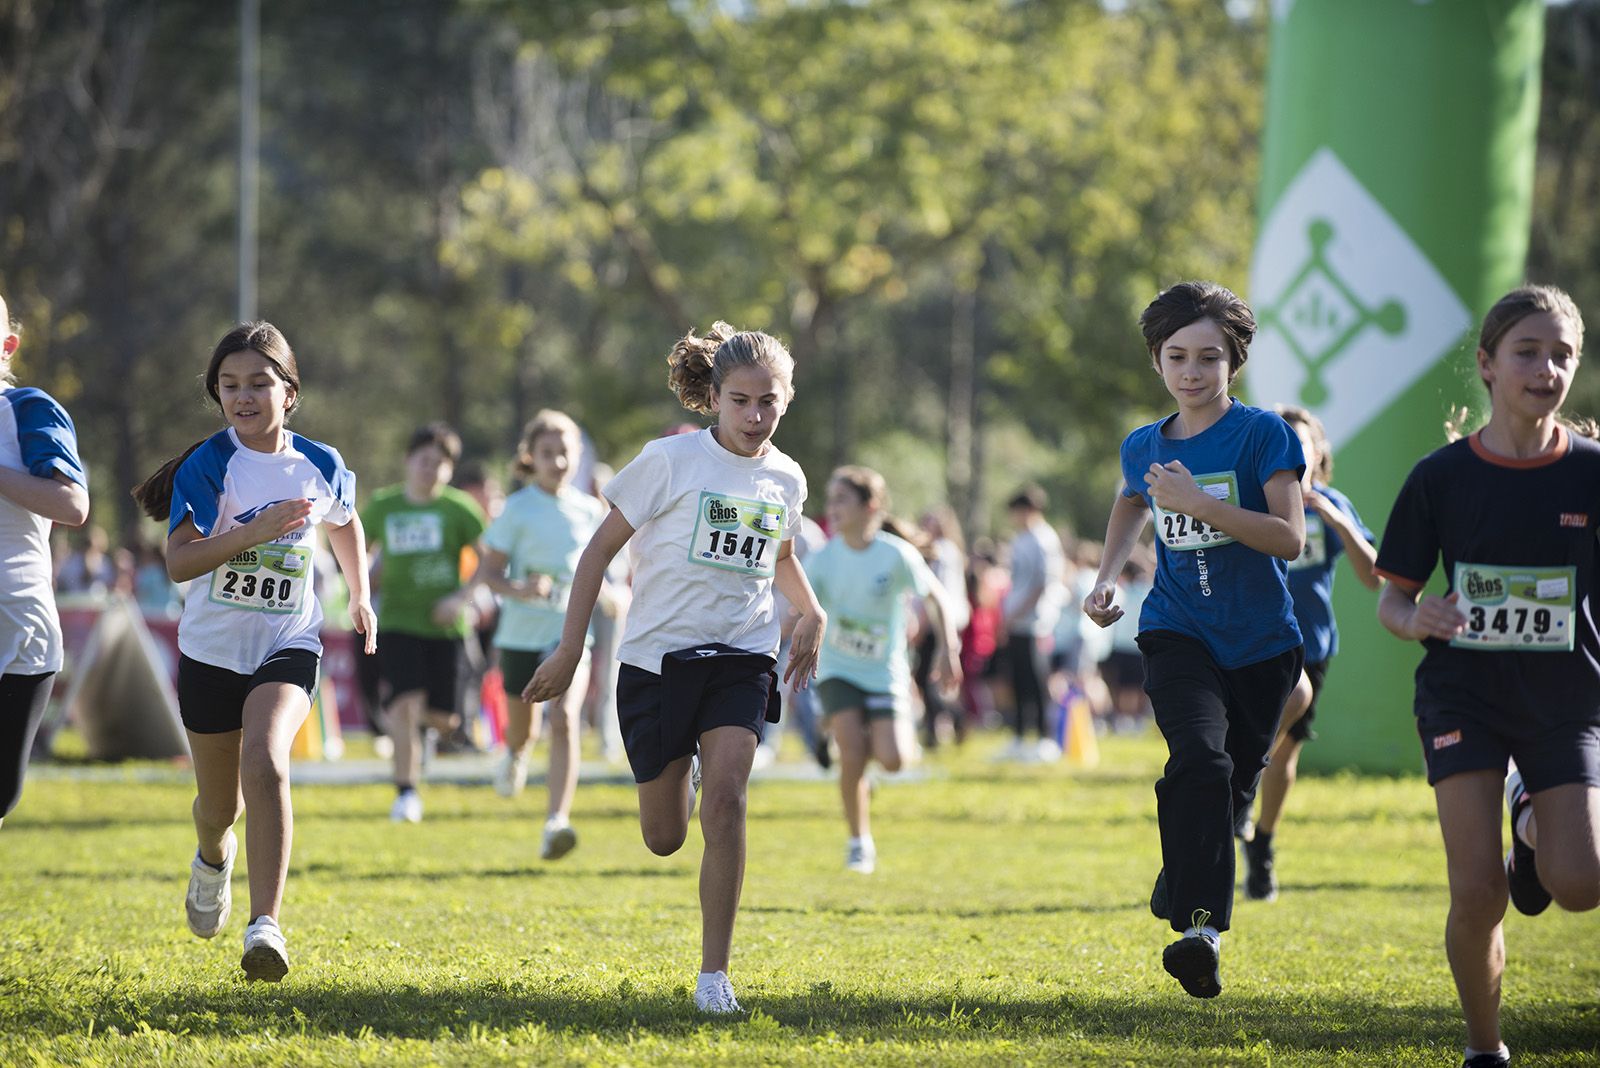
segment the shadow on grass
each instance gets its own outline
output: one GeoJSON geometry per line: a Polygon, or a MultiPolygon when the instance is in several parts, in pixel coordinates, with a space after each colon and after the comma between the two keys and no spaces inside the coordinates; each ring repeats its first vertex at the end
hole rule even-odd
{"type": "MultiPolygon", "coordinates": [[[[1198,1003],[1173,990],[1119,997],[1077,992],[1054,998],[1000,998],[964,995],[958,988],[905,997],[841,991],[824,981],[803,994],[764,996],[759,985],[740,986],[747,1009],[756,1009],[797,1038],[833,1034],[846,1041],[991,1041],[998,1037],[1031,1040],[1123,1040],[1183,1050],[1236,1047],[1242,1040],[1288,1050],[1346,1050],[1371,1055],[1430,1043],[1449,1050],[1459,1043],[1460,1022],[1456,1004],[1410,1006],[1348,998],[1245,995],[1198,1003]]],[[[514,1031],[532,1023],[560,1035],[624,1041],[641,1030],[664,1035],[687,1034],[709,1023],[738,1030],[748,1016],[710,1022],[693,1011],[687,984],[661,993],[640,992],[625,978],[609,993],[552,991],[548,981],[532,977],[455,983],[445,990],[400,986],[382,989],[289,982],[280,987],[238,985],[132,997],[110,993],[78,1003],[69,1022],[52,1014],[31,1022],[26,1011],[6,1014],[19,1031],[55,1034],[81,1030],[91,1015],[99,1032],[113,1026],[127,1034],[143,1026],[198,1035],[243,1036],[271,1031],[336,1036],[433,1040],[475,1031],[514,1031]]],[[[1547,1002],[1516,1027],[1519,1052],[1542,1053],[1592,1049],[1600,1044],[1600,1019],[1592,1003],[1547,1002]]]]}

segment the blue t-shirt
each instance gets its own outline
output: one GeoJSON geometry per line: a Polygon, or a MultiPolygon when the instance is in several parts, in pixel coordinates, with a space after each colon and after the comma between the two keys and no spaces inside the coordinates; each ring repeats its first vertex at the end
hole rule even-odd
{"type": "MultiPolygon", "coordinates": [[[[1307,663],[1316,663],[1329,659],[1338,652],[1338,632],[1331,601],[1335,563],[1346,547],[1340,537],[1317,512],[1308,507],[1305,512],[1306,544],[1301,556],[1288,563],[1288,585],[1293,600],[1295,616],[1306,646],[1305,658],[1307,663]]],[[[1339,491],[1329,486],[1318,484],[1313,486],[1347,517],[1370,543],[1375,537],[1361,519],[1351,501],[1339,491]]]]}
{"type": "Polygon", "coordinates": [[[817,678],[846,680],[869,694],[909,695],[911,675],[907,655],[907,593],[927,597],[936,579],[918,551],[904,540],[880,531],[863,550],[853,549],[838,535],[806,560],[805,571],[820,604],[829,613],[825,640],[819,653],[817,678]]]}
{"type": "Polygon", "coordinates": [[[1152,503],[1144,477],[1151,464],[1181,461],[1207,493],[1230,504],[1263,513],[1269,512],[1263,486],[1277,471],[1292,471],[1298,479],[1304,469],[1303,451],[1294,430],[1276,413],[1235,402],[1214,425],[1189,439],[1170,439],[1162,433],[1176,415],[1133,431],[1120,449],[1125,495],[1143,497],[1155,517],[1158,564],[1154,583],[1140,613],[1140,633],[1167,629],[1201,640],[1224,670],[1255,663],[1286,652],[1302,643],[1286,583],[1286,562],[1253,549],[1186,515],[1164,512],[1152,503]]]}

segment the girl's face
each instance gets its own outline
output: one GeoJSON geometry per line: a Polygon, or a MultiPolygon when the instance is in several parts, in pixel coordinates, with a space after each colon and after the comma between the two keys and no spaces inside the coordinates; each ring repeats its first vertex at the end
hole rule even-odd
{"type": "Polygon", "coordinates": [[[406,481],[412,489],[430,492],[447,484],[453,473],[453,463],[445,452],[437,444],[427,443],[413,450],[405,459],[406,481]]]}
{"type": "Polygon", "coordinates": [[[559,432],[546,432],[539,435],[532,444],[530,458],[534,480],[544,490],[552,493],[568,483],[572,477],[577,454],[576,442],[570,440],[566,434],[559,432]]]}
{"type": "Polygon", "coordinates": [[[294,397],[294,393],[269,359],[254,350],[242,350],[226,355],[218,366],[217,391],[225,418],[242,440],[275,445],[294,397]]]}
{"type": "Polygon", "coordinates": [[[1301,483],[1303,490],[1312,488],[1313,472],[1320,466],[1320,455],[1308,427],[1295,423],[1294,428],[1301,444],[1305,461],[1306,471],[1301,483]]]}
{"type": "Polygon", "coordinates": [[[1161,347],[1156,358],[1157,368],[1169,393],[1177,402],[1180,410],[1197,411],[1220,405],[1226,398],[1230,377],[1227,337],[1212,319],[1202,318],[1173,333],[1161,347]]]}
{"type": "Polygon", "coordinates": [[[749,457],[760,455],[766,448],[786,408],[785,393],[778,378],[768,368],[747,365],[737,368],[724,377],[721,390],[712,397],[712,409],[718,415],[717,436],[719,444],[734,454],[749,457]]]}
{"type": "Polygon", "coordinates": [[[1554,416],[1562,407],[1579,362],[1578,335],[1573,325],[1564,317],[1541,311],[1526,316],[1507,331],[1492,354],[1478,350],[1479,373],[1489,389],[1495,415],[1505,414],[1537,422],[1554,416]]]}
{"type": "Polygon", "coordinates": [[[831,529],[842,534],[858,535],[864,531],[876,510],[866,503],[854,487],[844,481],[835,479],[829,482],[825,503],[825,514],[831,529]]]}

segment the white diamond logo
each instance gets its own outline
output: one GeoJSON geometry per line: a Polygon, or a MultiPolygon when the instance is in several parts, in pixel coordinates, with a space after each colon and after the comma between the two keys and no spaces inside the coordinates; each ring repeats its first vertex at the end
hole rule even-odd
{"type": "Polygon", "coordinates": [[[1253,403],[1290,403],[1313,409],[1322,420],[1335,449],[1351,439],[1462,339],[1472,320],[1469,311],[1417,245],[1328,148],[1320,149],[1288,186],[1265,223],[1255,251],[1251,277],[1251,299],[1260,325],[1246,368],[1253,403]]]}

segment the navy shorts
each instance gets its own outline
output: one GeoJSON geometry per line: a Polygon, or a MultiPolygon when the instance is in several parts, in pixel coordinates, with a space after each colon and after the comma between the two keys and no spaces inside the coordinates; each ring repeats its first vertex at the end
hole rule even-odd
{"type": "Polygon", "coordinates": [[[619,665],[616,689],[617,710],[624,746],[636,783],[649,782],[660,776],[670,762],[694,754],[700,735],[717,727],[734,726],[747,728],[760,739],[764,734],[768,704],[774,677],[771,671],[739,673],[730,678],[718,679],[704,689],[697,708],[674,711],[664,708],[661,675],[624,663],[619,665]]]}
{"type": "Polygon", "coordinates": [[[1486,769],[1504,777],[1510,760],[1514,759],[1529,793],[1537,793],[1560,785],[1579,784],[1600,788],[1600,723],[1573,722],[1511,736],[1470,716],[1432,709],[1417,713],[1417,724],[1431,786],[1455,774],[1486,769]]]}
{"type": "Polygon", "coordinates": [[[1317,701],[1323,686],[1330,658],[1304,664],[1303,669],[1311,685],[1312,695],[1311,701],[1303,716],[1288,729],[1288,736],[1297,743],[1314,740],[1316,736],[1312,728],[1317,708],[1317,701]]]}
{"type": "Polygon", "coordinates": [[[416,691],[425,691],[428,711],[456,713],[460,704],[460,681],[464,639],[452,637],[427,637],[390,631],[382,634],[378,650],[380,679],[388,687],[388,700],[416,691]]]}
{"type": "Polygon", "coordinates": [[[242,729],[242,714],[247,697],[257,687],[268,682],[284,682],[300,687],[310,698],[316,691],[321,655],[307,649],[287,649],[272,654],[250,675],[241,674],[180,655],[177,686],[180,717],[187,730],[197,734],[219,734],[242,729]]]}

